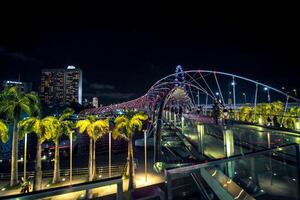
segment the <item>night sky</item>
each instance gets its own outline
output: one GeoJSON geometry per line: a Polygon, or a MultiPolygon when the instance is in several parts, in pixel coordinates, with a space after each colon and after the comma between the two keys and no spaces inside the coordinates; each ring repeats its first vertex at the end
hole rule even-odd
{"type": "Polygon", "coordinates": [[[114,9],[108,12],[105,8],[65,8],[57,9],[53,8],[43,9],[16,9],[1,13],[0,46],[0,80],[17,79],[20,73],[22,81],[34,82],[34,89],[38,89],[40,78],[40,72],[42,68],[62,68],[69,65],[73,65],[82,69],[84,78],[83,96],[89,98],[99,95],[100,101],[104,104],[132,99],[143,94],[159,79],[175,71],[175,67],[179,64],[185,69],[205,69],[229,72],[251,78],[278,87],[285,86],[291,88],[299,88],[299,73],[295,71],[300,68],[299,54],[300,40],[299,21],[300,17],[295,6],[280,6],[273,8],[269,6],[259,8],[247,6],[239,9],[218,9],[201,7],[174,9],[168,7],[142,9],[114,9]]]}

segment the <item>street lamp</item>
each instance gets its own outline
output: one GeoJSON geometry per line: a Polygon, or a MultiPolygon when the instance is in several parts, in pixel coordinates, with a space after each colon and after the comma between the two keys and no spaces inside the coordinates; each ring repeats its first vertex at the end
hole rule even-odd
{"type": "Polygon", "coordinates": [[[71,160],[73,159],[72,156],[73,151],[72,153],[73,150],[72,147],[73,143],[72,145],[73,141],[72,142],[73,138],[72,136],[73,134],[72,132],[70,135],[70,143],[69,141],[70,149],[70,173],[69,171],[70,175],[70,183],[72,186],[72,167],[73,169],[72,165],[73,161],[71,160]]]}
{"type": "Polygon", "coordinates": [[[112,131],[109,131],[109,179],[111,176],[111,135],[112,131]]]}
{"type": "Polygon", "coordinates": [[[271,100],[270,99],[270,95],[269,88],[268,87],[264,87],[264,90],[267,91],[267,96],[268,94],[267,98],[268,96],[268,102],[269,104],[271,100]]]}
{"type": "Polygon", "coordinates": [[[23,174],[24,178],[24,182],[26,179],[26,172],[27,158],[27,133],[25,134],[24,149],[24,163],[23,161],[24,167],[23,165],[24,169],[23,167],[24,173],[23,171],[24,175],[23,174]]]}
{"type": "Polygon", "coordinates": [[[246,105],[247,102],[246,93],[242,93],[242,94],[244,97],[244,102],[246,105]]]}
{"type": "Polygon", "coordinates": [[[145,164],[144,162],[145,167],[144,165],[145,169],[145,182],[147,182],[147,130],[144,130],[144,158],[145,156],[144,160],[145,164]]]}
{"type": "Polygon", "coordinates": [[[293,89],[293,91],[295,95],[296,98],[297,96],[297,90],[295,89],[293,89]]]}

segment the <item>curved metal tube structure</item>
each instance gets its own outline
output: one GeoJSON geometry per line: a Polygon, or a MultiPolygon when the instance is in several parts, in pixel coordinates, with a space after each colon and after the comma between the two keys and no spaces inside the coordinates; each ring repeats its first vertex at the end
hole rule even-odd
{"type": "MultiPolygon", "coordinates": [[[[196,99],[193,97],[197,96],[198,100],[197,104],[199,104],[199,95],[204,95],[207,102],[207,97],[209,97],[208,101],[214,102],[217,98],[222,105],[232,107],[235,109],[238,101],[241,101],[241,98],[237,98],[237,85],[242,81],[246,82],[246,84],[252,87],[256,90],[250,93],[255,96],[254,97],[253,105],[256,106],[259,98],[258,93],[259,93],[258,89],[263,88],[268,95],[268,100],[270,104],[270,93],[273,93],[276,100],[281,99],[279,100],[285,99],[287,104],[289,100],[300,104],[300,100],[278,89],[254,80],[230,73],[207,70],[193,70],[183,71],[177,66],[176,72],[165,77],[153,84],[146,94],[136,99],[118,104],[111,105],[99,108],[94,108],[85,110],[80,113],[82,115],[99,115],[112,112],[119,109],[129,109],[148,110],[156,106],[162,99],[168,93],[174,88],[179,87],[185,88],[191,99],[196,99]],[[231,105],[225,102],[225,96],[229,98],[224,91],[224,87],[228,86],[229,81],[232,88],[228,89],[231,96],[232,101],[231,105]],[[227,83],[219,82],[220,78],[223,79],[227,79],[227,83]]],[[[243,93],[245,98],[245,103],[247,103],[245,93],[243,93]]],[[[200,104],[204,106],[204,103],[200,104]]]]}

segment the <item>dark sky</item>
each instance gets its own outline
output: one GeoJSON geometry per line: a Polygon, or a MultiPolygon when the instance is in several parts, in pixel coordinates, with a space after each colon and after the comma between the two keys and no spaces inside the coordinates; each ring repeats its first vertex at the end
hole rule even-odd
{"type": "Polygon", "coordinates": [[[299,21],[300,17],[294,5],[284,6],[280,5],[274,8],[269,5],[264,7],[246,7],[226,9],[220,9],[200,7],[177,9],[168,7],[141,9],[136,10],[124,8],[110,10],[94,8],[67,8],[56,9],[56,7],[46,9],[15,9],[1,14],[0,45],[0,65],[1,69],[0,80],[7,79],[17,79],[19,73],[23,81],[31,81],[37,89],[40,79],[40,72],[42,68],[60,68],[73,65],[82,69],[84,78],[84,96],[89,98],[95,95],[100,96],[100,101],[107,103],[134,98],[144,94],[154,82],[168,74],[173,73],[178,63],[186,69],[206,69],[230,72],[257,80],[279,87],[283,85],[293,88],[299,88],[299,74],[295,69],[300,69],[299,52],[300,40],[299,21]]]}

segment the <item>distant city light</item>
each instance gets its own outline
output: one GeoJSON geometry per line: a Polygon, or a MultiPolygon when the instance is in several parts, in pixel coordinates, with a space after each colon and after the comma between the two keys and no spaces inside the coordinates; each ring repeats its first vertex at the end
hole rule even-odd
{"type": "Polygon", "coordinates": [[[22,83],[23,82],[11,81],[6,81],[6,84],[17,84],[21,85],[22,83]]]}
{"type": "Polygon", "coordinates": [[[216,95],[219,96],[219,92],[216,92],[216,95]]]}
{"type": "Polygon", "coordinates": [[[264,87],[264,90],[267,91],[269,89],[266,87],[264,87]]]}
{"type": "Polygon", "coordinates": [[[233,86],[236,84],[234,81],[230,84],[233,86]]]}
{"type": "Polygon", "coordinates": [[[71,66],[71,65],[66,68],[68,69],[76,69],[76,67],[75,66],[71,66]]]}

